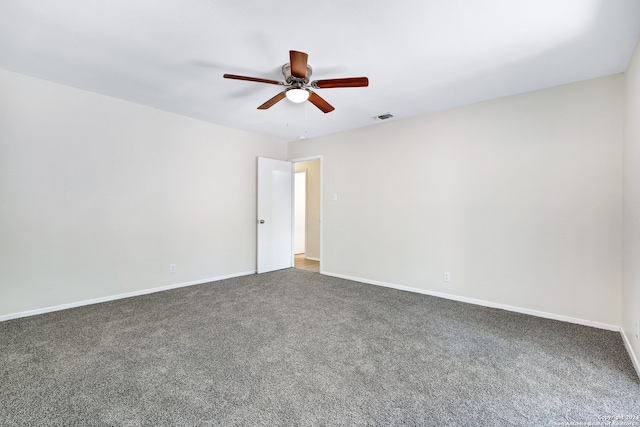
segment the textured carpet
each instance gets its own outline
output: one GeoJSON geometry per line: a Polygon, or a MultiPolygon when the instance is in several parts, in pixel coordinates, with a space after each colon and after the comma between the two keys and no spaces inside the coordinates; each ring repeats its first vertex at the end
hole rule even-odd
{"type": "Polygon", "coordinates": [[[0,323],[0,426],[65,425],[118,426],[185,425],[391,425],[554,426],[562,423],[606,425],[608,417],[627,417],[640,426],[640,383],[617,333],[323,276],[316,273],[291,269],[260,275],[247,276],[0,323]]]}

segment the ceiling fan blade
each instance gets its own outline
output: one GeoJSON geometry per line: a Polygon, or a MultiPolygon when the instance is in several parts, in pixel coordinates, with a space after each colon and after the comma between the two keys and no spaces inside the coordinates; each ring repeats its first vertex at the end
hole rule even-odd
{"type": "Polygon", "coordinates": [[[229,79],[233,79],[249,81],[272,84],[280,85],[284,85],[284,83],[279,81],[267,79],[243,76],[231,74],[224,74],[223,77],[229,79]]]}
{"type": "Polygon", "coordinates": [[[276,95],[258,107],[258,109],[263,110],[265,110],[269,108],[286,97],[285,92],[287,91],[284,91],[276,95]]]}
{"type": "Polygon", "coordinates": [[[325,113],[328,113],[336,109],[332,106],[326,101],[321,97],[314,92],[311,91],[308,101],[315,105],[318,108],[325,113]]]}
{"type": "Polygon", "coordinates": [[[334,79],[318,80],[311,83],[312,87],[321,89],[326,88],[353,87],[364,87],[368,86],[369,82],[367,77],[357,77],[355,78],[342,78],[334,79]]]}
{"type": "Polygon", "coordinates": [[[308,54],[302,52],[290,50],[290,55],[291,75],[295,77],[302,78],[306,78],[307,68],[308,54]]]}

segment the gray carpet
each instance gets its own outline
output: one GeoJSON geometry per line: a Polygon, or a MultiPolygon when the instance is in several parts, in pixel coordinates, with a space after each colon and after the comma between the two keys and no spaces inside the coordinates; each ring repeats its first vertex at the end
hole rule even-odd
{"type": "Polygon", "coordinates": [[[248,276],[0,323],[0,426],[65,425],[118,426],[299,425],[555,426],[565,422],[604,425],[605,417],[636,417],[633,425],[640,425],[640,383],[617,333],[343,280],[295,269],[291,269],[260,275],[248,276]]]}

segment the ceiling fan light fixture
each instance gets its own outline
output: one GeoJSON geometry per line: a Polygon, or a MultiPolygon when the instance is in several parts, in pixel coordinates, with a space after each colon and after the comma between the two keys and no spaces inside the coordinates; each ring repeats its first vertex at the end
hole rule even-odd
{"type": "Polygon", "coordinates": [[[306,101],[310,97],[310,93],[307,89],[295,88],[291,88],[286,91],[286,97],[292,102],[297,103],[301,103],[306,101]]]}

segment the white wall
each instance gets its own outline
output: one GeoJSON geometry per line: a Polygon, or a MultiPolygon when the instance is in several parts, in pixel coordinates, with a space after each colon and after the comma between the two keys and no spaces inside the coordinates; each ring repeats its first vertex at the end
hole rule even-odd
{"type": "Polygon", "coordinates": [[[636,368],[640,375],[640,367],[637,362],[640,357],[640,341],[635,335],[635,322],[640,321],[640,41],[636,46],[634,53],[625,75],[626,91],[624,166],[624,226],[622,304],[622,328],[625,336],[635,355],[636,368]]]}
{"type": "Polygon", "coordinates": [[[255,271],[256,156],[286,159],[286,144],[261,137],[5,71],[0,71],[0,316],[175,284],[255,271]],[[169,264],[177,264],[177,273],[169,274],[169,264]]]}
{"type": "Polygon", "coordinates": [[[320,182],[321,176],[320,170],[321,164],[321,160],[312,160],[308,161],[300,162],[295,163],[295,172],[307,171],[306,212],[306,250],[305,257],[316,260],[320,260],[320,190],[321,186],[320,182]]]}
{"type": "Polygon", "coordinates": [[[289,159],[322,154],[324,175],[323,268],[324,272],[474,299],[614,326],[620,325],[622,203],[623,75],[617,75],[506,98],[289,144],[289,159]],[[443,271],[451,272],[451,283],[442,282],[443,271]]]}

